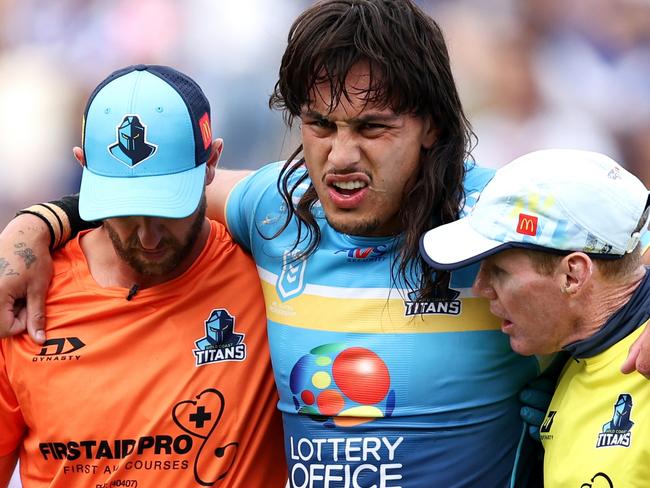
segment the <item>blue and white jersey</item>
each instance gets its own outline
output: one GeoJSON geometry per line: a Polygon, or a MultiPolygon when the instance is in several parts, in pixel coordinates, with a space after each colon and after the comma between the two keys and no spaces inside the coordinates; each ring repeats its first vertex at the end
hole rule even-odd
{"type": "MultiPolygon", "coordinates": [[[[411,291],[393,282],[391,269],[399,239],[358,237],[338,233],[328,225],[319,205],[314,210],[323,235],[317,251],[306,259],[296,259],[292,251],[298,226],[293,222],[279,236],[270,239],[285,221],[286,210],[276,185],[281,164],[275,163],[258,170],[235,187],[227,203],[227,224],[236,241],[253,253],[265,296],[272,361],[283,415],[290,485],[295,488],[376,487],[394,488],[479,487],[485,488],[514,486],[521,464],[526,464],[532,447],[519,413],[518,391],[539,373],[538,359],[514,354],[486,300],[473,296],[471,289],[477,266],[453,273],[449,286],[459,294],[449,301],[416,302],[411,291]]],[[[492,171],[473,167],[468,171],[465,183],[467,211],[492,175],[492,171]]]]}

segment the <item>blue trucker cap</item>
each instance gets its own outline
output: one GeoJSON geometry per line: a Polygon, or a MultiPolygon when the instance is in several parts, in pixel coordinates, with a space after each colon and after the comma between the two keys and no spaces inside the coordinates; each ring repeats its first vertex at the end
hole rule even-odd
{"type": "Polygon", "coordinates": [[[149,216],[169,218],[184,218],[193,213],[199,205],[205,184],[205,164],[209,157],[212,137],[209,102],[198,84],[186,75],[166,66],[134,65],[115,71],[97,86],[87,102],[82,125],[82,142],[86,163],[82,176],[79,203],[80,218],[89,221],[125,216],[149,216]]]}

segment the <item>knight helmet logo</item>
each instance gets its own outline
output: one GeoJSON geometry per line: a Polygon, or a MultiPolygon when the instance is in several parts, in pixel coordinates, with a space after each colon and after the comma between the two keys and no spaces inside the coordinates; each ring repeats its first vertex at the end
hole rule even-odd
{"type": "Polygon", "coordinates": [[[631,395],[626,393],[624,394],[620,394],[617,401],[614,406],[614,412],[611,420],[603,425],[603,432],[616,431],[621,432],[625,432],[630,430],[634,424],[630,417],[633,404],[631,395]]]}
{"type": "Polygon", "coordinates": [[[114,157],[128,166],[133,167],[153,155],[157,149],[157,145],[149,143],[146,139],[146,127],[140,120],[139,115],[125,115],[120,125],[116,127],[117,137],[117,141],[108,147],[109,153],[114,157]]]}
{"type": "Polygon", "coordinates": [[[204,321],[205,329],[205,336],[195,342],[196,349],[192,350],[196,360],[196,366],[200,366],[227,361],[244,361],[246,358],[246,352],[247,348],[244,342],[245,333],[235,333],[236,318],[225,309],[213,309],[207,320],[204,321]]]}
{"type": "Polygon", "coordinates": [[[621,393],[614,405],[614,411],[610,421],[606,422],[602,427],[602,431],[598,435],[596,448],[611,447],[622,447],[626,448],[630,447],[632,440],[632,434],[631,430],[634,424],[630,417],[633,405],[632,396],[628,393],[621,393]]]}
{"type": "Polygon", "coordinates": [[[219,345],[223,346],[225,345],[229,346],[238,344],[242,342],[243,336],[234,332],[234,318],[224,309],[213,310],[209,317],[205,322],[205,331],[206,335],[203,340],[196,343],[198,347],[210,345],[215,346],[219,345]],[[199,342],[203,343],[200,345],[199,342]]]}

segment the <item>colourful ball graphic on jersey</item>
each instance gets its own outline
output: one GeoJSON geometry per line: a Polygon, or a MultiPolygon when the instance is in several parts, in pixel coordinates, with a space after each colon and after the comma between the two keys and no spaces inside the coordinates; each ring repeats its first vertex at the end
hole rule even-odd
{"type": "Polygon", "coordinates": [[[295,363],[290,375],[290,386],[296,410],[330,426],[351,426],[369,422],[376,418],[392,416],[395,405],[395,392],[391,387],[390,372],[385,362],[372,350],[361,347],[349,347],[340,343],[331,343],[314,348],[295,363]]]}

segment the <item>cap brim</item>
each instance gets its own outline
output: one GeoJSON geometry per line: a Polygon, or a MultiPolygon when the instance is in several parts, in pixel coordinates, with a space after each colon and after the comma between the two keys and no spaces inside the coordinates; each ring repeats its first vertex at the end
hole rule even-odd
{"type": "Polygon", "coordinates": [[[423,258],[432,268],[442,270],[453,270],[464,267],[479,261],[506,248],[512,247],[511,243],[505,243],[487,238],[472,228],[468,218],[464,218],[454,222],[440,226],[425,233],[420,240],[420,252],[423,258]]]}
{"type": "Polygon", "coordinates": [[[82,220],[93,221],[126,216],[146,216],[168,218],[184,218],[192,214],[198,207],[204,189],[206,168],[205,163],[186,171],[173,174],[154,176],[126,177],[109,177],[98,175],[84,168],[82,177],[79,200],[79,212],[82,220]]]}

